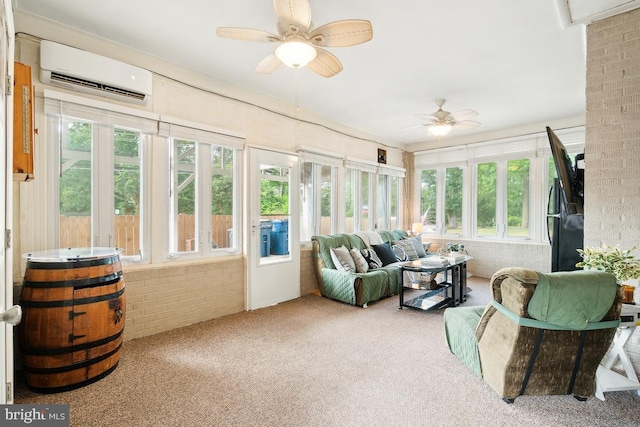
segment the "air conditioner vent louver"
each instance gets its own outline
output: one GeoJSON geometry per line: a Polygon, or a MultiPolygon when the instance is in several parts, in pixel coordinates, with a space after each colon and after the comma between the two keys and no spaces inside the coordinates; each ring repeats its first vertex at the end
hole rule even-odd
{"type": "Polygon", "coordinates": [[[68,83],[73,85],[77,85],[96,90],[110,93],[130,98],[144,102],[145,94],[129,91],[112,86],[98,83],[87,80],[52,72],[50,77],[52,81],[63,83],[68,83]]]}
{"type": "Polygon", "coordinates": [[[110,98],[125,102],[145,105],[149,100],[152,93],[152,73],[147,70],[103,56],[46,40],[43,40],[40,45],[40,79],[43,83],[59,86],[67,89],[110,98]]]}

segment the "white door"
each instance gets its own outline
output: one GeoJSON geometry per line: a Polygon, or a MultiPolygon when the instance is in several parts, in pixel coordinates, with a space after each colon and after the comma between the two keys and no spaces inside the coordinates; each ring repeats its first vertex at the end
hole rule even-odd
{"type": "Polygon", "coordinates": [[[6,91],[7,81],[13,82],[14,31],[10,0],[0,0],[1,15],[0,20],[0,71],[0,139],[2,147],[0,151],[0,164],[2,168],[0,175],[0,186],[3,190],[3,195],[0,199],[0,231],[3,237],[0,241],[0,317],[0,341],[4,350],[0,352],[0,404],[12,403],[13,399],[13,326],[19,319],[19,308],[11,308],[13,301],[13,278],[11,249],[6,244],[5,234],[11,228],[12,208],[12,166],[13,152],[12,135],[13,99],[6,91]]]}
{"type": "Polygon", "coordinates": [[[253,310],[296,298],[300,296],[299,222],[299,174],[298,159],[296,155],[254,148],[248,148],[249,163],[247,195],[248,199],[247,229],[247,257],[249,265],[248,286],[247,293],[248,309],[253,310]]]}

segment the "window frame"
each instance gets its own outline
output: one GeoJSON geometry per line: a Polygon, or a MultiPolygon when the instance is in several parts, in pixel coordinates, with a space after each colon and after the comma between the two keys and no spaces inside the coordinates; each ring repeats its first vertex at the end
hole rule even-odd
{"type": "Polygon", "coordinates": [[[239,149],[221,144],[192,140],[181,137],[165,137],[169,146],[168,168],[171,172],[170,183],[171,190],[168,199],[169,210],[168,215],[167,249],[167,258],[172,259],[197,257],[218,256],[239,253],[241,249],[240,240],[241,215],[238,208],[238,204],[241,199],[240,188],[242,182],[240,178],[241,168],[238,163],[242,157],[239,149]],[[175,188],[177,169],[174,163],[174,149],[176,141],[194,142],[196,159],[194,164],[195,196],[194,206],[195,224],[194,235],[196,240],[194,251],[179,251],[177,239],[177,222],[179,215],[175,201],[175,188]],[[232,180],[232,224],[229,245],[220,247],[213,238],[213,234],[211,217],[212,205],[212,147],[232,150],[233,157],[232,180]]]}
{"type": "MultiPolygon", "coordinates": [[[[463,232],[459,239],[548,242],[546,219],[549,185],[549,168],[551,152],[546,132],[534,134],[419,152],[414,153],[415,175],[415,214],[421,219],[421,193],[422,171],[434,169],[437,173],[436,194],[437,206],[436,232],[422,232],[437,238],[447,238],[453,236],[443,232],[443,225],[444,181],[443,176],[445,168],[458,166],[463,167],[463,232]],[[507,178],[509,161],[529,159],[529,236],[508,236],[507,178]],[[496,163],[496,233],[492,235],[477,235],[477,205],[478,165],[485,163],[496,163]]],[[[585,133],[584,126],[560,130],[556,132],[570,154],[583,152],[585,133]]]]}
{"type": "Polygon", "coordinates": [[[150,258],[150,243],[148,237],[150,228],[149,205],[150,145],[153,126],[152,116],[141,117],[101,108],[109,104],[87,105],[73,102],[82,99],[74,96],[57,96],[57,92],[45,91],[45,109],[47,136],[50,146],[59,148],[48,151],[47,157],[49,164],[58,166],[48,169],[48,185],[47,210],[52,213],[52,221],[47,236],[49,247],[61,247],[60,237],[60,198],[62,142],[68,140],[69,136],[67,123],[87,123],[91,125],[91,208],[90,212],[91,232],[90,243],[92,247],[102,246],[114,247],[116,236],[114,213],[115,128],[139,133],[140,185],[139,233],[139,248],[135,255],[119,254],[123,263],[133,263],[148,262],[150,258]]]}

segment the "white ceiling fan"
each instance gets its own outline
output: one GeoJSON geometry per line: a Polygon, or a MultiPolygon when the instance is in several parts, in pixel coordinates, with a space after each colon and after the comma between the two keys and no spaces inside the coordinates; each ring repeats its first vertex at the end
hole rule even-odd
{"type": "Polygon", "coordinates": [[[331,22],[314,29],[312,27],[310,6],[307,0],[273,0],[273,6],[278,20],[277,25],[278,35],[260,30],[229,27],[217,27],[217,36],[245,41],[268,42],[275,42],[280,43],[274,54],[269,55],[260,62],[256,69],[256,73],[269,74],[276,70],[282,63],[293,68],[300,68],[308,65],[311,70],[325,77],[331,77],[342,71],[343,67],[340,61],[332,54],[320,47],[343,47],[357,45],[371,40],[373,35],[372,24],[367,20],[344,20],[331,22]]]}
{"type": "Polygon", "coordinates": [[[412,128],[426,126],[429,132],[437,136],[441,136],[445,135],[451,131],[453,127],[464,129],[476,129],[481,123],[476,121],[470,120],[479,114],[475,111],[470,109],[466,109],[451,113],[442,109],[443,106],[446,101],[445,99],[436,99],[435,102],[438,107],[437,111],[431,114],[418,114],[417,116],[428,121],[427,123],[416,126],[412,126],[412,128]]]}

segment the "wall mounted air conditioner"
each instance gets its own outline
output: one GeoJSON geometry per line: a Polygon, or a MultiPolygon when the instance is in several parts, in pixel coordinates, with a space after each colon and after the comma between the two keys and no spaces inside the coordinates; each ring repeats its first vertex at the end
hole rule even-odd
{"type": "Polygon", "coordinates": [[[44,40],[40,47],[40,80],[44,83],[82,92],[111,98],[116,100],[140,104],[146,104],[152,93],[152,74],[147,70],[68,46],[44,40]]]}

